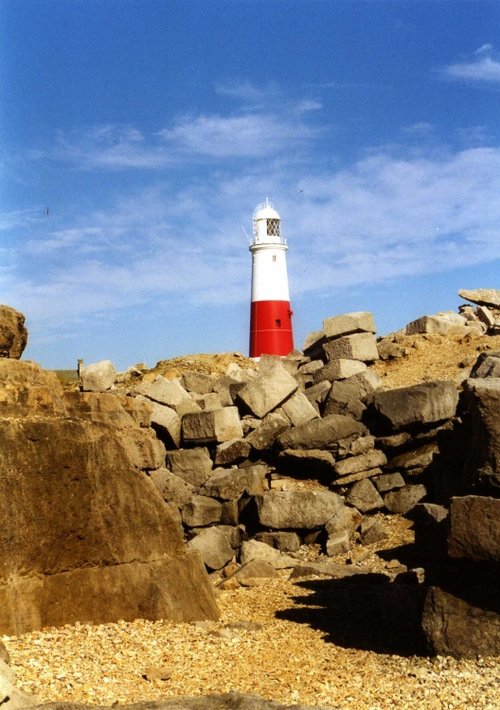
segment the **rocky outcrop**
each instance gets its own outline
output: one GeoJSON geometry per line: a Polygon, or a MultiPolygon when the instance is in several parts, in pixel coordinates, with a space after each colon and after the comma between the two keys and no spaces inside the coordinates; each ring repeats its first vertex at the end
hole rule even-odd
{"type": "Polygon", "coordinates": [[[0,305],[0,357],[18,359],[20,358],[26,346],[28,338],[28,334],[25,325],[25,318],[23,314],[11,307],[4,305],[0,305]]]}
{"type": "Polygon", "coordinates": [[[54,376],[31,363],[0,359],[1,400],[0,405],[0,504],[3,523],[0,535],[0,628],[3,633],[20,633],[40,627],[82,621],[96,623],[138,618],[187,620],[218,616],[213,594],[199,556],[185,549],[181,529],[146,472],[163,465],[166,451],[150,427],[147,406],[122,394],[65,395],[54,376]]]}

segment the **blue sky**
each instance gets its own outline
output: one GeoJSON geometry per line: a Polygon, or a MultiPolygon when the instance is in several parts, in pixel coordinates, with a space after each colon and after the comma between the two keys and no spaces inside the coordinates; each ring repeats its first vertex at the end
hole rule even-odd
{"type": "Polygon", "coordinates": [[[324,317],[355,310],[372,310],[381,335],[425,314],[459,307],[458,288],[500,287],[500,1],[467,0],[0,0],[0,100],[0,301],[24,312],[31,337],[24,356],[50,368],[73,367],[79,357],[88,362],[110,358],[120,370],[141,360],[151,366],[161,359],[196,352],[247,351],[251,261],[246,238],[255,206],[268,196],[280,214],[289,246],[288,263],[296,345],[300,348],[307,333],[320,328],[324,317]]]}

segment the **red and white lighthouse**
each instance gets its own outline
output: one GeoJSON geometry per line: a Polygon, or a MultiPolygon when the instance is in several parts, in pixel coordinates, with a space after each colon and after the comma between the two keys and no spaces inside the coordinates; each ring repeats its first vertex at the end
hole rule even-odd
{"type": "Polygon", "coordinates": [[[251,315],[250,326],[250,357],[259,357],[263,354],[286,356],[293,350],[292,313],[290,303],[286,259],[287,246],[286,241],[281,235],[281,218],[267,198],[266,201],[256,208],[253,215],[253,237],[249,247],[252,257],[251,315]]]}

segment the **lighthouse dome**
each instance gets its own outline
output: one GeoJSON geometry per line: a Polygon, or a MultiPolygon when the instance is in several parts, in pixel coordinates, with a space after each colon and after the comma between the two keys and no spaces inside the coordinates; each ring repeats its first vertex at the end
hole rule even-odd
{"type": "Polygon", "coordinates": [[[254,212],[253,219],[253,229],[254,237],[253,244],[271,243],[272,244],[285,244],[281,236],[281,219],[279,214],[274,208],[271,202],[266,198],[265,202],[258,205],[254,212]]]}
{"type": "Polygon", "coordinates": [[[254,220],[273,219],[280,219],[280,215],[274,208],[271,202],[267,199],[262,203],[257,206],[254,212],[253,218],[254,220]]]}

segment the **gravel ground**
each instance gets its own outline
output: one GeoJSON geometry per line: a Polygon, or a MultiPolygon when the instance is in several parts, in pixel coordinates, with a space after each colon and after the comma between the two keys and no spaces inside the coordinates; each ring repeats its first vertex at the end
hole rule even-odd
{"type": "Polygon", "coordinates": [[[150,622],[141,620],[94,626],[76,625],[25,634],[19,637],[4,637],[20,687],[45,702],[56,700],[100,704],[135,702],[182,695],[202,695],[237,691],[255,694],[284,703],[301,703],[357,710],[396,708],[462,709],[473,708],[500,709],[500,658],[455,661],[450,658],[405,657],[337,646],[328,639],[326,633],[307,625],[277,618],[276,611],[304,607],[312,590],[279,578],[261,586],[219,592],[220,621],[177,625],[162,621],[150,622]]]}

